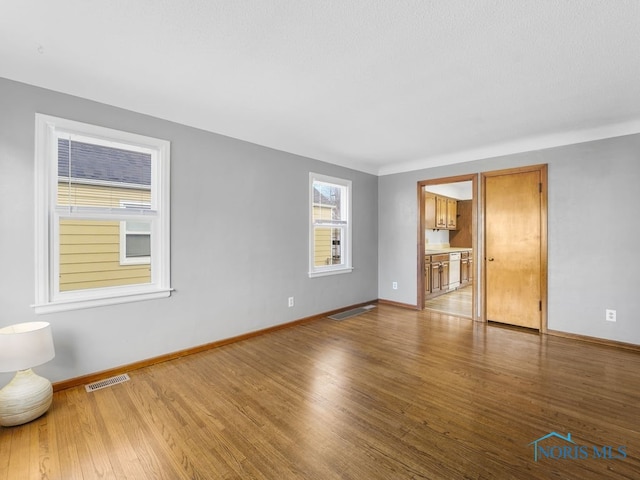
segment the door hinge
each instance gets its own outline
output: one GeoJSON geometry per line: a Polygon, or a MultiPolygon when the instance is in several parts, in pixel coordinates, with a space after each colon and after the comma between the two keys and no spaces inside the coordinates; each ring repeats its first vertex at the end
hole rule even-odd
{"type": "Polygon", "coordinates": [[[542,302],[540,299],[539,304],[539,311],[542,311],[542,302]]]}
{"type": "Polygon", "coordinates": [[[542,183],[539,183],[539,193],[542,193],[542,183]]]}

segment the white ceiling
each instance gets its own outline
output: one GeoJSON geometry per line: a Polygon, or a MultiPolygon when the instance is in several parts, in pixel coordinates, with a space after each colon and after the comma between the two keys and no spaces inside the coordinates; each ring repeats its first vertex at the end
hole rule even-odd
{"type": "Polygon", "coordinates": [[[0,76],[132,110],[275,148],[380,175],[595,139],[640,132],[640,0],[53,0],[52,0],[0,0],[0,76]]]}

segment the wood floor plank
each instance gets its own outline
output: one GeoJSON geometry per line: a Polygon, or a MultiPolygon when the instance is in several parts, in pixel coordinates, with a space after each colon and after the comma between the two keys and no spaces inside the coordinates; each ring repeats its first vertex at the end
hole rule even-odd
{"type": "MultiPolygon", "coordinates": [[[[81,434],[75,421],[75,405],[71,399],[75,389],[68,389],[54,394],[53,406],[46,415],[47,420],[55,423],[56,440],[58,445],[58,455],[60,466],[60,473],[62,478],[72,480],[83,480],[80,464],[81,463],[77,445],[81,438],[81,434]]],[[[32,428],[32,424],[27,424],[16,428],[32,428]]]]}
{"type": "Polygon", "coordinates": [[[93,396],[88,396],[83,390],[75,388],[68,391],[68,399],[75,408],[75,415],[73,419],[76,435],[76,446],[83,478],[105,478],[110,479],[115,478],[115,473],[111,461],[118,462],[118,457],[110,458],[105,443],[108,439],[102,426],[103,422],[99,411],[95,408],[93,396]]]}
{"type": "Polygon", "coordinates": [[[8,472],[9,464],[11,457],[11,429],[5,428],[0,427],[0,480],[8,480],[8,472]]]}
{"type": "Polygon", "coordinates": [[[470,284],[463,287],[424,301],[424,308],[431,311],[468,318],[472,318],[473,300],[473,285],[470,284]]]}
{"type": "Polygon", "coordinates": [[[126,433],[130,429],[135,430],[133,419],[135,412],[126,408],[125,402],[120,402],[119,398],[124,397],[121,386],[115,385],[114,387],[97,391],[93,395],[97,410],[104,413],[101,425],[105,439],[105,446],[109,455],[113,460],[114,472],[117,478],[152,478],[144,468],[139,455],[137,446],[140,442],[131,440],[131,436],[126,433]],[[110,452],[118,452],[117,457],[110,452]]]}
{"type": "MultiPolygon", "coordinates": [[[[40,476],[35,478],[50,480],[65,480],[61,475],[61,470],[58,453],[59,447],[57,442],[58,438],[56,430],[56,420],[53,415],[49,417],[47,415],[37,419],[36,423],[38,431],[39,451],[39,472],[40,476]]],[[[59,400],[57,396],[53,402],[50,411],[58,408],[59,400]]]]}
{"type": "MultiPolygon", "coordinates": [[[[41,419],[20,427],[0,428],[0,480],[19,478],[76,479],[315,479],[500,479],[595,478],[640,479],[640,356],[637,352],[509,328],[489,326],[446,314],[413,311],[382,304],[365,314],[340,321],[322,319],[131,372],[131,381],[88,394],[81,387],[55,393],[53,408],[41,419]],[[576,446],[588,447],[589,458],[534,458],[533,441],[551,432],[570,435],[576,446]],[[593,458],[594,447],[601,456],[608,446],[624,448],[624,458],[593,458]]],[[[549,439],[557,457],[566,445],[549,439]]]]}
{"type": "Polygon", "coordinates": [[[10,437],[10,449],[11,453],[7,467],[6,474],[8,479],[20,478],[24,471],[28,471],[32,463],[30,444],[30,432],[25,429],[12,429],[10,437]]]}

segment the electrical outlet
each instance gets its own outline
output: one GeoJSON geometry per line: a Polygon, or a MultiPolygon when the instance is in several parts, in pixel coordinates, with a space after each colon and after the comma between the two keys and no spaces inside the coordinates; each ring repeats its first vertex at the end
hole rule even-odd
{"type": "Polygon", "coordinates": [[[392,282],[392,287],[395,291],[396,290],[398,289],[398,283],[396,282],[392,282]]]}
{"type": "Polygon", "coordinates": [[[294,305],[294,297],[289,297],[288,300],[288,307],[293,307],[294,305]]]}
{"type": "Polygon", "coordinates": [[[605,320],[608,321],[612,322],[616,322],[616,310],[610,309],[606,309],[605,314],[605,320]]]}

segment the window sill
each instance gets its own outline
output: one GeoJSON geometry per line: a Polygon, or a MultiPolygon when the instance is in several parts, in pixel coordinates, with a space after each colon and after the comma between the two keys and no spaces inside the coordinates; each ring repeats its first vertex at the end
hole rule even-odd
{"type": "Polygon", "coordinates": [[[350,273],[353,271],[353,267],[342,267],[340,268],[323,270],[321,271],[316,271],[308,272],[309,279],[310,278],[326,276],[339,274],[350,273]]]}
{"type": "Polygon", "coordinates": [[[43,304],[32,305],[36,314],[45,314],[97,307],[111,305],[163,298],[170,297],[172,289],[161,289],[157,290],[138,293],[132,293],[112,296],[99,298],[72,299],[47,303],[43,304]]]}

